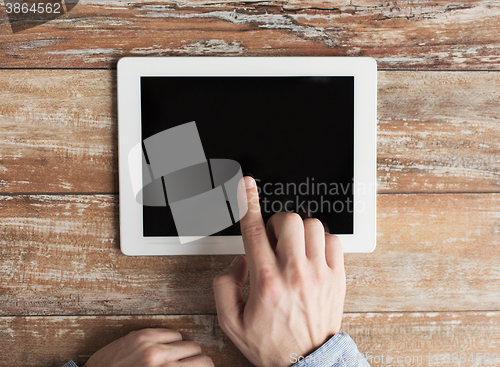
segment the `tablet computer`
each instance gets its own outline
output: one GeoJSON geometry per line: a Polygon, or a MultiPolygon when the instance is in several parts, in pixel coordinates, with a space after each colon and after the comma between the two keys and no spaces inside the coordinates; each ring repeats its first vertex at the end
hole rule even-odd
{"type": "Polygon", "coordinates": [[[120,204],[120,248],[125,255],[238,254],[244,253],[237,212],[231,200],[232,190],[243,175],[252,175],[256,180],[260,196],[261,211],[265,221],[275,212],[286,211],[299,213],[303,218],[312,217],[320,219],[328,231],[339,236],[345,253],[373,252],[376,244],[376,109],[377,100],[376,63],[372,58],[316,57],[161,57],[143,58],[127,57],[118,61],[118,121],[120,204]]]}

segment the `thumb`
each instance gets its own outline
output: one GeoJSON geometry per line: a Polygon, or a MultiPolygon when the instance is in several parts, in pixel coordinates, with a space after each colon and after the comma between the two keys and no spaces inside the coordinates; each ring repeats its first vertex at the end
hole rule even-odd
{"type": "Polygon", "coordinates": [[[233,328],[238,325],[241,325],[244,307],[243,294],[242,287],[246,280],[248,273],[248,266],[246,258],[242,255],[238,255],[227,269],[215,278],[213,283],[216,306],[220,326],[226,331],[229,324],[233,328]]]}

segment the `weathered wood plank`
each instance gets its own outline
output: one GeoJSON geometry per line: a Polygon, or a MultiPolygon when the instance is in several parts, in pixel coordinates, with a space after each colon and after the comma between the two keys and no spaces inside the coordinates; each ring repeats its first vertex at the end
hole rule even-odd
{"type": "Polygon", "coordinates": [[[113,67],[119,57],[130,55],[164,56],[169,55],[320,55],[371,56],[376,58],[381,68],[484,69],[500,69],[500,53],[500,7],[497,2],[469,0],[450,3],[442,0],[428,1],[373,2],[365,0],[354,2],[345,0],[332,2],[316,0],[283,2],[279,1],[150,1],[111,2],[100,0],[96,1],[81,1],[71,12],[56,20],[13,34],[7,21],[4,5],[0,9],[5,19],[0,26],[0,67],[113,67]]]}
{"type": "Polygon", "coordinates": [[[498,366],[500,362],[500,312],[443,312],[421,313],[386,313],[344,314],[343,330],[349,334],[357,344],[359,351],[365,355],[371,367],[394,366],[482,366],[489,365],[498,366]],[[458,358],[465,357],[467,361],[458,364],[454,357],[458,358]],[[484,357],[484,353],[489,353],[490,364],[486,363],[484,357]],[[493,352],[497,354],[496,363],[492,363],[493,352]]]}
{"type": "Polygon", "coordinates": [[[118,192],[117,156],[116,95],[116,73],[104,71],[4,70],[0,72],[0,125],[2,132],[0,136],[0,192],[118,192]]]}
{"type": "MultiPolygon", "coordinates": [[[[0,196],[0,315],[97,315],[138,314],[203,314],[215,312],[211,280],[231,262],[232,256],[126,257],[119,252],[117,197],[104,195],[78,196],[0,196]]],[[[370,254],[346,254],[347,284],[346,312],[397,311],[499,310],[500,284],[498,261],[500,254],[500,194],[386,194],[378,197],[378,242],[376,250],[370,254]]]]}
{"type": "Polygon", "coordinates": [[[500,73],[464,73],[380,72],[378,82],[378,187],[379,191],[498,191],[500,187],[500,91],[500,73]]]}
{"type": "MultiPolygon", "coordinates": [[[[91,354],[110,342],[132,331],[147,327],[164,327],[179,330],[186,340],[194,340],[202,346],[202,350],[212,358],[217,367],[251,366],[219,328],[213,315],[181,316],[121,316],[99,317],[0,317],[0,349],[3,353],[0,366],[15,366],[13,365],[59,367],[69,359],[74,359],[81,367],[91,354]]],[[[480,363],[467,362],[460,364],[469,366],[496,365],[484,363],[484,353],[489,353],[489,358],[493,358],[493,352],[499,355],[500,341],[500,312],[435,312],[431,313],[380,313],[344,314],[342,329],[348,333],[356,342],[361,353],[365,354],[372,367],[391,365],[388,357],[392,358],[395,366],[398,359],[411,358],[411,362],[403,365],[436,365],[449,367],[458,365],[452,362],[445,363],[446,353],[450,354],[450,359],[454,357],[452,353],[462,354],[477,361],[482,358],[480,363]],[[429,363],[429,358],[439,363],[429,363]],[[419,358],[423,363],[419,364],[419,358]]]]}
{"type": "MultiPolygon", "coordinates": [[[[500,83],[500,72],[421,72],[381,71],[379,75],[378,191],[498,191],[500,187],[500,97],[498,90],[500,83]]],[[[115,72],[110,71],[54,70],[3,70],[0,74],[0,125],[2,132],[0,139],[0,192],[118,192],[115,72]]]]}
{"type": "Polygon", "coordinates": [[[2,355],[0,366],[10,367],[16,365],[29,366],[60,367],[72,358],[79,366],[83,366],[90,356],[102,347],[134,330],[138,330],[148,327],[160,327],[178,330],[183,336],[183,340],[193,340],[202,346],[202,351],[213,359],[216,366],[252,366],[226,336],[216,324],[215,315],[199,315],[167,316],[90,317],[0,317],[0,348],[2,355]]]}

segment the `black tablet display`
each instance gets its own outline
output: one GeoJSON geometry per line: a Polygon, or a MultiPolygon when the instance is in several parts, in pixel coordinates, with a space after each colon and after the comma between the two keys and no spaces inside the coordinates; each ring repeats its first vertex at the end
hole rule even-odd
{"type": "MultiPolygon", "coordinates": [[[[353,234],[354,218],[353,210],[354,194],[353,186],[354,166],[354,76],[316,77],[286,76],[252,77],[141,76],[141,131],[143,140],[162,131],[195,120],[207,159],[220,158],[238,161],[244,174],[251,174],[256,180],[260,194],[261,211],[266,222],[273,213],[280,211],[296,212],[303,217],[313,217],[321,220],[331,234],[353,234]]],[[[177,230],[169,207],[157,207],[143,206],[143,236],[149,237],[177,236],[177,230]]],[[[240,235],[239,223],[237,223],[213,236],[240,235]]]]}

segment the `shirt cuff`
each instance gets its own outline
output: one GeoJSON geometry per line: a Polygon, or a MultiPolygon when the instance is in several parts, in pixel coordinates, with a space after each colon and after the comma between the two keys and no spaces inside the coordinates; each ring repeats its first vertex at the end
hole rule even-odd
{"type": "Polygon", "coordinates": [[[345,332],[340,332],[331,338],[318,349],[309,355],[307,356],[299,356],[295,354],[290,354],[290,359],[291,363],[296,363],[291,367],[370,367],[363,355],[359,352],[355,343],[345,332]]]}
{"type": "Polygon", "coordinates": [[[68,362],[64,365],[61,367],[78,367],[72,360],[68,362]]]}

